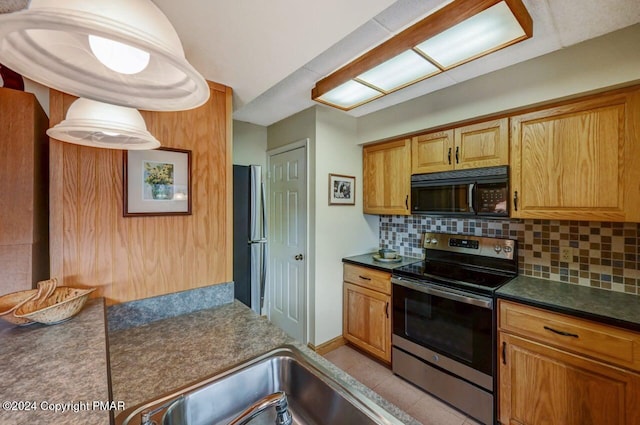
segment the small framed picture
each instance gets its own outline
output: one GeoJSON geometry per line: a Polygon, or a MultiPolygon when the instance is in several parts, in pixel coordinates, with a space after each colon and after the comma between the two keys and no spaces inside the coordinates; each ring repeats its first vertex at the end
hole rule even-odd
{"type": "Polygon", "coordinates": [[[155,150],[131,151],[123,151],[123,188],[124,210],[124,217],[139,216],[184,215],[191,215],[191,151],[171,148],[159,148],[155,150]]]}
{"type": "Polygon", "coordinates": [[[329,205],[355,205],[355,177],[335,174],[329,174],[329,205]]]}

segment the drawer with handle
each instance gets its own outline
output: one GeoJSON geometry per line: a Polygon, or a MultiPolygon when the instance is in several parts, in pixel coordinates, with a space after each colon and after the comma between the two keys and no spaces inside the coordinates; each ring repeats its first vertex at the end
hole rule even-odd
{"type": "Polygon", "coordinates": [[[640,334],[620,328],[609,326],[592,321],[507,301],[499,300],[499,327],[500,331],[512,333],[572,352],[603,360],[613,364],[640,371],[640,334]]]}
{"type": "Polygon", "coordinates": [[[378,270],[345,263],[344,266],[344,273],[343,278],[345,282],[349,282],[363,287],[381,292],[388,295],[391,295],[391,273],[378,270]]]}

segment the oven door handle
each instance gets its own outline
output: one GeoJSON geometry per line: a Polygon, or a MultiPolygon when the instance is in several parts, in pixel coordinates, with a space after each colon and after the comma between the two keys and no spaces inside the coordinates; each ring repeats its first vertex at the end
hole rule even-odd
{"type": "Polygon", "coordinates": [[[398,285],[403,286],[409,289],[428,294],[448,299],[454,301],[477,306],[491,310],[493,309],[493,300],[489,298],[461,292],[445,288],[428,283],[421,282],[419,283],[403,278],[392,277],[391,282],[398,285]]]}

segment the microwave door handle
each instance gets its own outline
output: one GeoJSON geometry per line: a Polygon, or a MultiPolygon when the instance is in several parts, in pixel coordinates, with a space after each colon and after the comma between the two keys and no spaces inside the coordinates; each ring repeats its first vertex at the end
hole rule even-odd
{"type": "Polygon", "coordinates": [[[475,183],[471,183],[468,188],[468,203],[469,211],[475,213],[476,211],[474,207],[475,207],[475,188],[476,184],[475,183]]]}

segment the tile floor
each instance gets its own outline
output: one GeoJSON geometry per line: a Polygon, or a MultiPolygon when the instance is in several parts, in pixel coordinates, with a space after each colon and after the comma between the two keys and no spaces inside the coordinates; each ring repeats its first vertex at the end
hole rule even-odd
{"type": "Polygon", "coordinates": [[[345,345],[327,353],[324,357],[374,391],[412,416],[425,425],[479,425],[477,422],[422,391],[392,373],[390,369],[349,346],[345,345]]]}

